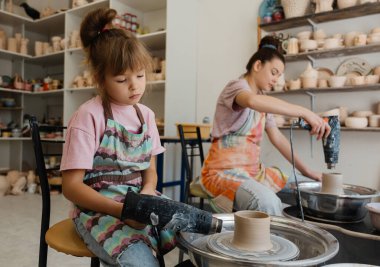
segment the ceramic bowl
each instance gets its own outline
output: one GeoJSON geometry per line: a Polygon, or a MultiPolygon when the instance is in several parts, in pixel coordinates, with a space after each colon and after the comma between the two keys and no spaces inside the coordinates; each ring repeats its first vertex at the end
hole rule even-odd
{"type": "Polygon", "coordinates": [[[351,115],[354,117],[363,118],[367,118],[372,115],[373,115],[373,112],[369,110],[362,110],[358,111],[354,111],[351,115]]]}
{"type": "Polygon", "coordinates": [[[356,5],[357,4],[357,0],[338,0],[337,2],[339,10],[340,9],[351,7],[356,5]]]}
{"type": "Polygon", "coordinates": [[[378,230],[380,230],[380,202],[371,202],[373,203],[368,203],[365,207],[368,209],[373,227],[377,229],[378,230]]]}
{"type": "Polygon", "coordinates": [[[341,45],[341,40],[337,38],[328,38],[324,40],[324,44],[323,48],[326,49],[335,49],[340,47],[341,45]]]}
{"type": "Polygon", "coordinates": [[[380,115],[373,115],[369,116],[369,126],[372,127],[380,127],[380,115]]]}
{"type": "Polygon", "coordinates": [[[301,40],[310,39],[312,35],[312,32],[310,31],[303,31],[301,32],[300,32],[297,34],[297,38],[301,41],[301,40]]]}
{"type": "Polygon", "coordinates": [[[367,127],[368,123],[368,119],[366,118],[351,117],[347,117],[345,121],[345,126],[349,128],[363,128],[367,127]]]}
{"type": "Polygon", "coordinates": [[[345,85],[346,79],[348,77],[344,76],[331,76],[330,78],[329,76],[328,82],[330,87],[338,88],[339,87],[343,87],[345,85]]]}
{"type": "Polygon", "coordinates": [[[369,85],[378,83],[379,81],[379,75],[367,75],[369,76],[365,76],[365,84],[369,85]]]}
{"type": "Polygon", "coordinates": [[[354,76],[356,77],[351,77],[350,80],[350,84],[355,86],[358,85],[364,85],[365,83],[365,76],[354,76]]]}

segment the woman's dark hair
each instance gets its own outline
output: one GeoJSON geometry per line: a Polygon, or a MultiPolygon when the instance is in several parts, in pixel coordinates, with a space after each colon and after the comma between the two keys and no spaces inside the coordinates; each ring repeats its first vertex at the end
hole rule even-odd
{"type": "Polygon", "coordinates": [[[251,70],[256,61],[260,60],[264,65],[267,61],[271,61],[274,57],[280,59],[285,65],[285,59],[282,53],[281,54],[282,49],[280,40],[272,36],[264,36],[266,37],[262,38],[260,42],[258,51],[252,56],[246,66],[246,70],[249,74],[251,70]]]}
{"type": "Polygon", "coordinates": [[[98,91],[103,98],[105,94],[104,83],[106,74],[119,75],[128,70],[135,71],[145,70],[148,75],[152,69],[152,59],[149,53],[143,44],[130,32],[115,26],[112,23],[118,13],[113,9],[103,8],[99,8],[87,14],[81,24],[80,33],[81,40],[86,54],[86,58],[96,82],[98,85],[98,91]]]}

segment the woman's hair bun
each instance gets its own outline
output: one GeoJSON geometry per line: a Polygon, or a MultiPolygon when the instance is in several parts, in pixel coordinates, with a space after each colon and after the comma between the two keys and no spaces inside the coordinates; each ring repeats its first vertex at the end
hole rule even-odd
{"type": "Polygon", "coordinates": [[[281,47],[281,43],[279,39],[275,37],[269,35],[262,38],[259,45],[259,49],[266,48],[271,48],[278,51],[280,50],[279,48],[281,47]]]}
{"type": "Polygon", "coordinates": [[[84,19],[81,24],[80,33],[81,40],[84,48],[88,48],[96,39],[98,36],[107,25],[112,23],[112,20],[116,17],[117,13],[114,9],[100,8],[95,10],[88,13],[84,19]]]}

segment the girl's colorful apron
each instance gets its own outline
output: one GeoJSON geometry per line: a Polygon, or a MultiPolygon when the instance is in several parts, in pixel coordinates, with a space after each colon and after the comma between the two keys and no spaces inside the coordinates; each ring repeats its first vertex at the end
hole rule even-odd
{"type": "MultiPolygon", "coordinates": [[[[84,183],[96,190],[101,194],[122,203],[129,188],[135,192],[140,192],[142,179],[141,172],[149,167],[150,163],[152,147],[152,140],[147,131],[147,125],[138,106],[134,106],[142,126],[139,133],[130,133],[120,124],[113,119],[112,111],[109,105],[103,104],[106,126],[105,131],[98,149],[94,156],[93,164],[93,168],[85,172],[84,183]]],[[[122,221],[109,215],[93,212],[76,207],[73,218],[80,222],[96,241],[114,259],[130,245],[135,242],[142,241],[157,252],[158,245],[153,232],[152,227],[148,225],[144,230],[137,230],[127,225],[122,221]]],[[[174,248],[175,244],[175,237],[172,231],[168,230],[160,232],[161,243],[159,248],[162,255],[174,248]]]]}
{"type": "Polygon", "coordinates": [[[264,132],[266,119],[265,114],[250,110],[247,119],[240,129],[233,133],[218,138],[214,138],[203,168],[200,181],[203,189],[212,197],[211,204],[216,211],[225,212],[229,211],[225,209],[232,209],[233,202],[237,189],[242,183],[248,179],[254,179],[270,188],[275,192],[280,191],[285,185],[288,177],[281,172],[278,168],[266,168],[260,162],[260,146],[264,132]]]}

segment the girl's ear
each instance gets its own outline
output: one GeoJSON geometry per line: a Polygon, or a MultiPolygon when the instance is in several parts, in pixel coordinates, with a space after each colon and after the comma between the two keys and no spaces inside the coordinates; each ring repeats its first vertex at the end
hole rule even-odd
{"type": "Polygon", "coordinates": [[[262,62],[260,61],[262,60],[258,60],[254,63],[253,68],[253,70],[256,72],[260,71],[263,66],[262,62]]]}

